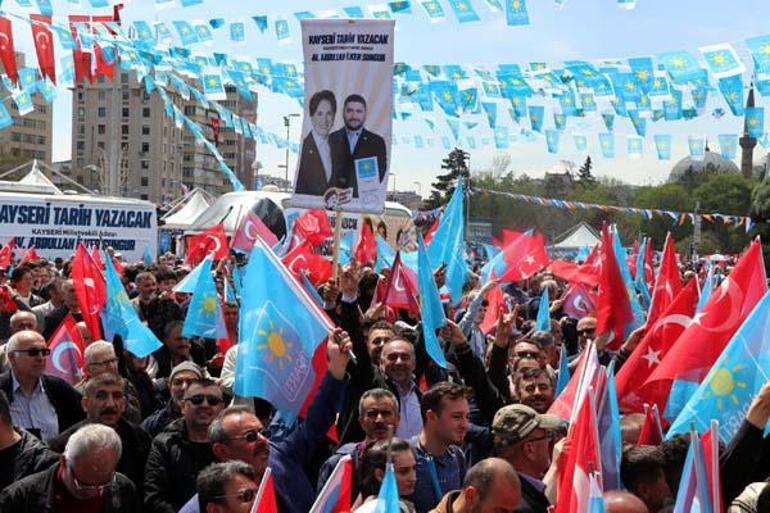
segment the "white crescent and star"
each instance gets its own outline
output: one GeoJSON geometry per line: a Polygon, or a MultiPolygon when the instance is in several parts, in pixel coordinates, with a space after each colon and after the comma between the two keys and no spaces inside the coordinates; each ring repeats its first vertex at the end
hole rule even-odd
{"type": "Polygon", "coordinates": [[[60,358],[66,351],[71,350],[76,352],[78,356],[76,359],[76,362],[82,356],[79,349],[75,343],[69,341],[57,345],[53,352],[51,356],[51,361],[54,367],[60,372],[66,375],[69,371],[65,369],[61,366],[60,358]]]}
{"type": "Polygon", "coordinates": [[[48,47],[50,43],[50,38],[46,32],[38,32],[38,33],[35,37],[35,41],[43,48],[41,49],[47,50],[48,47]]]}
{"type": "MultiPolygon", "coordinates": [[[[718,303],[722,302],[725,297],[729,297],[729,313],[721,324],[714,326],[702,321],[709,315],[705,312],[699,312],[692,321],[708,332],[718,333],[724,332],[733,328],[741,321],[740,310],[744,299],[742,289],[727,276],[720,286],[717,297],[712,299],[710,302],[718,303]]],[[[723,312],[726,308],[720,308],[723,312]]]]}
{"type": "Polygon", "coordinates": [[[10,39],[8,35],[8,34],[0,32],[0,50],[4,51],[8,49],[10,44],[10,39]]]}
{"type": "MultiPolygon", "coordinates": [[[[95,298],[96,294],[95,283],[94,279],[90,277],[87,277],[83,279],[84,286],[88,289],[92,289],[92,292],[88,293],[94,296],[95,298]]],[[[92,302],[93,308],[89,312],[90,315],[94,315],[98,313],[98,305],[92,302]]]]}
{"type": "Polygon", "coordinates": [[[293,260],[291,260],[287,266],[288,269],[294,274],[299,274],[300,270],[296,269],[297,262],[305,262],[306,264],[306,256],[301,254],[296,256],[293,260]]]}
{"type": "MultiPolygon", "coordinates": [[[[214,245],[214,249],[210,250],[210,252],[217,253],[221,250],[221,241],[218,236],[211,235],[207,235],[207,238],[212,241],[213,241],[214,245]]],[[[206,245],[209,246],[209,244],[206,245]]]]}
{"type": "Polygon", "coordinates": [[[401,274],[402,273],[397,273],[397,274],[394,281],[394,287],[397,292],[403,292],[406,290],[402,282],[403,282],[403,278],[401,274]]]}
{"type": "Polygon", "coordinates": [[[646,355],[640,357],[648,362],[648,368],[650,368],[654,365],[658,365],[661,363],[660,356],[663,350],[653,350],[652,347],[648,347],[646,355]]]}
{"type": "Polygon", "coordinates": [[[246,223],[244,227],[244,232],[247,238],[252,241],[255,241],[258,234],[257,230],[253,222],[249,220],[246,223]]]}

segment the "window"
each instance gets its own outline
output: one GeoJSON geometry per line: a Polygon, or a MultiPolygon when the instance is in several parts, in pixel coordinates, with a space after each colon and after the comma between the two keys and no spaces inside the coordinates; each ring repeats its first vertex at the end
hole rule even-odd
{"type": "Polygon", "coordinates": [[[149,183],[148,177],[144,176],[140,178],[140,183],[142,187],[146,187],[150,184],[149,183]]]}
{"type": "Polygon", "coordinates": [[[129,133],[129,127],[127,124],[123,124],[122,126],[121,124],[121,134],[124,135],[128,135],[129,133]]]}
{"type": "MultiPolygon", "coordinates": [[[[77,141],[76,144],[76,149],[80,151],[84,150],[85,148],[85,142],[83,141],[77,141]]],[[[15,135],[17,134],[13,134],[11,135],[15,135]]]]}
{"type": "Polygon", "coordinates": [[[129,78],[128,73],[121,73],[121,84],[128,84],[129,82],[129,78]]]}
{"type": "Polygon", "coordinates": [[[106,125],[102,124],[101,124],[97,126],[97,132],[99,135],[103,135],[106,134],[106,125]]]}
{"type": "Polygon", "coordinates": [[[85,108],[81,107],[79,107],[78,110],[78,118],[82,120],[85,116],[85,108]]]}
{"type": "Polygon", "coordinates": [[[148,200],[149,198],[147,194],[141,194],[140,197],[141,200],[148,200]]]}
{"type": "Polygon", "coordinates": [[[130,98],[130,94],[128,90],[123,90],[122,93],[122,99],[124,103],[126,103],[128,102],[130,98]]]}
{"type": "Polygon", "coordinates": [[[142,128],[142,135],[150,135],[150,126],[148,125],[143,125],[142,128]]]}
{"type": "Polygon", "coordinates": [[[97,114],[98,117],[102,118],[106,117],[106,108],[104,107],[98,107],[97,114]]]}
{"type": "Polygon", "coordinates": [[[77,98],[78,102],[83,102],[84,100],[84,93],[81,91],[80,90],[77,94],[77,98]]]}
{"type": "Polygon", "coordinates": [[[45,105],[35,105],[34,108],[34,110],[40,113],[44,113],[43,114],[47,113],[47,106],[45,105]]]}
{"type": "Polygon", "coordinates": [[[104,150],[105,148],[105,142],[103,141],[99,141],[98,143],[97,141],[97,146],[99,149],[104,150]]]}
{"type": "Polygon", "coordinates": [[[140,165],[141,169],[145,170],[149,169],[149,160],[142,160],[140,165]]]}
{"type": "Polygon", "coordinates": [[[78,135],[83,136],[85,135],[85,125],[82,124],[78,126],[78,135]]]}
{"type": "Polygon", "coordinates": [[[150,108],[146,107],[144,107],[142,113],[143,117],[145,118],[149,118],[150,116],[150,108]]]}
{"type": "Polygon", "coordinates": [[[145,153],[150,151],[150,143],[148,142],[142,142],[141,145],[141,152],[145,153]]]}
{"type": "Polygon", "coordinates": [[[101,90],[99,91],[98,92],[98,100],[103,101],[106,99],[106,91],[102,90],[101,90]]]}
{"type": "Polygon", "coordinates": [[[166,186],[166,182],[167,182],[165,178],[162,178],[162,187],[165,188],[166,186]]]}
{"type": "Polygon", "coordinates": [[[123,107],[122,110],[122,117],[127,118],[129,117],[129,108],[125,107],[123,107]]]}
{"type": "Polygon", "coordinates": [[[100,84],[104,84],[106,80],[104,75],[102,74],[103,75],[99,75],[97,81],[100,84]]]}

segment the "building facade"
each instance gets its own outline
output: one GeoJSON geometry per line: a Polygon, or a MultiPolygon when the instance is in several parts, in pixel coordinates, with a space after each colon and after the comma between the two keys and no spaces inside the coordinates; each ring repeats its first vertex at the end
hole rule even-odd
{"type": "MultiPolygon", "coordinates": [[[[5,104],[12,116],[14,124],[5,129],[0,131],[0,156],[8,155],[25,159],[37,159],[50,165],[52,161],[52,120],[53,106],[46,103],[41,94],[32,94],[32,101],[35,109],[23,117],[19,115],[18,109],[14,101],[9,98],[5,104]]],[[[26,66],[25,57],[23,53],[15,52],[17,70],[26,66]]],[[[5,71],[1,63],[0,70],[5,71]]]]}
{"type": "MultiPolygon", "coordinates": [[[[162,98],[157,94],[147,94],[144,87],[136,78],[134,73],[120,72],[112,82],[101,77],[92,84],[79,84],[73,91],[72,178],[89,188],[105,194],[144,199],[160,204],[166,203],[183,194],[185,189],[200,187],[215,195],[230,191],[231,187],[214,156],[202,145],[197,145],[190,131],[176,126],[174,120],[166,115],[162,98]]],[[[254,141],[246,141],[233,130],[223,128],[219,131],[218,148],[228,164],[248,189],[252,184],[247,181],[255,153],[254,141]]],[[[212,119],[219,119],[216,111],[204,108],[192,99],[186,100],[179,95],[169,91],[169,97],[182,112],[201,127],[205,138],[215,141],[212,119]]],[[[252,114],[255,120],[256,100],[250,105],[245,105],[234,90],[228,92],[228,100],[222,104],[237,113],[252,114]]]]}

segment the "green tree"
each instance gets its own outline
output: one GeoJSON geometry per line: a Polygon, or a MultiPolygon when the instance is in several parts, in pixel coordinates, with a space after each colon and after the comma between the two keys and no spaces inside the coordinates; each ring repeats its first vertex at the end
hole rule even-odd
{"type": "Polygon", "coordinates": [[[427,202],[431,208],[435,208],[448,202],[453,193],[459,178],[464,178],[467,187],[470,176],[468,165],[469,154],[461,149],[455,148],[442,161],[441,168],[449,172],[437,176],[437,181],[431,184],[433,190],[430,197],[427,202]]]}
{"type": "Polygon", "coordinates": [[[591,171],[593,166],[592,161],[590,156],[587,156],[585,161],[583,165],[579,168],[578,173],[578,183],[581,187],[586,188],[591,187],[596,184],[596,180],[591,171]]]}

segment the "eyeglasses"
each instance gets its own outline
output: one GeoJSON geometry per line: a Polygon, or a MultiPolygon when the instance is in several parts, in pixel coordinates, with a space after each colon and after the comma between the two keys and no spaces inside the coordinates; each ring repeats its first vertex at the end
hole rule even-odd
{"type": "Polygon", "coordinates": [[[29,348],[31,349],[16,350],[12,352],[19,353],[25,353],[31,357],[44,356],[50,356],[51,350],[47,348],[29,348]]]}
{"type": "Polygon", "coordinates": [[[577,329],[577,334],[580,335],[593,335],[595,332],[595,328],[584,328],[586,329],[578,330],[577,329]]]}
{"type": "Polygon", "coordinates": [[[521,359],[536,359],[540,356],[539,352],[533,351],[520,351],[515,353],[515,356],[521,359]]]}
{"type": "Polygon", "coordinates": [[[197,394],[190,397],[185,398],[185,400],[190,402],[194,405],[198,406],[203,404],[204,400],[211,406],[216,406],[222,403],[223,399],[220,397],[215,395],[197,394]]]}
{"type": "Polygon", "coordinates": [[[270,439],[271,433],[267,428],[258,431],[252,430],[248,431],[241,435],[237,436],[231,436],[227,438],[230,440],[236,440],[241,439],[245,440],[250,443],[256,442],[260,437],[264,439],[270,439]]]}
{"type": "Polygon", "coordinates": [[[95,366],[105,366],[113,364],[117,364],[118,360],[117,358],[113,358],[99,362],[91,362],[90,365],[95,366]]]}
{"type": "Polygon", "coordinates": [[[241,503],[247,503],[251,502],[255,499],[258,489],[256,488],[249,488],[241,490],[235,494],[215,496],[211,497],[212,500],[217,501],[221,501],[226,498],[233,497],[237,498],[241,503]]]}
{"type": "Polygon", "coordinates": [[[110,487],[115,481],[115,474],[113,473],[108,481],[104,483],[95,485],[89,484],[85,484],[79,481],[72,467],[68,467],[69,472],[73,480],[74,485],[75,489],[81,492],[99,492],[105,489],[110,487]]]}

